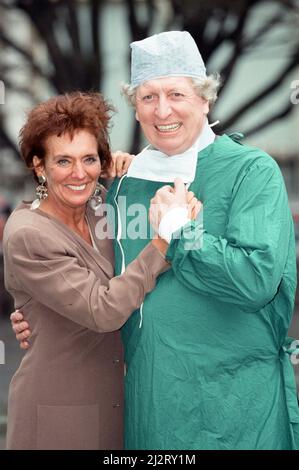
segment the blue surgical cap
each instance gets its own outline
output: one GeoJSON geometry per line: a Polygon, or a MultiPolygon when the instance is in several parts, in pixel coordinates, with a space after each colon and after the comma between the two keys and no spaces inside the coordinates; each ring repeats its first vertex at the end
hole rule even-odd
{"type": "Polygon", "coordinates": [[[132,42],[130,45],[132,50],[131,65],[131,86],[136,87],[149,80],[170,76],[183,76],[197,78],[206,78],[206,69],[203,60],[195,42],[191,35],[185,31],[170,31],[156,34],[143,40],[132,42]]]}

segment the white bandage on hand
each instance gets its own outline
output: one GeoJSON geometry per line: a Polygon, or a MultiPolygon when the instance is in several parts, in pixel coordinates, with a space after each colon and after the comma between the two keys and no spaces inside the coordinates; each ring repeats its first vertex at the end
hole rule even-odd
{"type": "Polygon", "coordinates": [[[187,207],[175,207],[167,212],[162,218],[159,226],[158,233],[160,237],[170,243],[172,236],[172,234],[185,225],[185,224],[191,220],[188,216],[188,211],[187,207]]]}

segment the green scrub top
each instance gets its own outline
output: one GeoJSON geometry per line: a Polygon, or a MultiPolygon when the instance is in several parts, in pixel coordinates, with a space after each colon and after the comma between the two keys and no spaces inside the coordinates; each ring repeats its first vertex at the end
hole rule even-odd
{"type": "MultiPolygon", "coordinates": [[[[199,153],[195,178],[189,189],[203,202],[203,225],[197,221],[187,224],[181,231],[181,237],[172,239],[167,254],[173,268],[160,276],[154,291],[148,294],[141,309],[134,312],[122,329],[127,371],[125,382],[125,445],[127,449],[299,449],[299,415],[295,381],[287,334],[291,322],[296,282],[296,263],[293,224],[284,183],[279,167],[271,157],[259,149],[243,145],[224,134],[199,153]]],[[[136,257],[150,239],[150,230],[139,230],[138,205],[146,212],[157,189],[165,184],[125,176],[122,181],[116,180],[110,190],[108,201],[119,215],[114,228],[117,232],[122,224],[120,242],[115,241],[116,275],[121,272],[122,260],[126,265],[136,257]]]]}

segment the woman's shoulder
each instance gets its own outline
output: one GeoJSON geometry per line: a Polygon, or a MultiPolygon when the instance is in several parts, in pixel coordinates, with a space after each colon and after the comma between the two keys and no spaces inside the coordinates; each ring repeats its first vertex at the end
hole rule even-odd
{"type": "Polygon", "coordinates": [[[25,243],[34,244],[38,238],[47,238],[47,243],[55,239],[55,232],[57,232],[57,236],[61,239],[63,238],[52,220],[44,216],[37,210],[30,210],[30,203],[20,203],[12,213],[7,221],[4,229],[3,242],[5,246],[8,241],[14,240],[15,242],[19,241],[21,244],[21,240],[25,243]]]}
{"type": "Polygon", "coordinates": [[[5,230],[6,233],[13,233],[21,228],[29,227],[33,227],[39,224],[39,219],[35,211],[30,210],[30,204],[23,202],[17,206],[11,214],[6,223],[5,230]]]}

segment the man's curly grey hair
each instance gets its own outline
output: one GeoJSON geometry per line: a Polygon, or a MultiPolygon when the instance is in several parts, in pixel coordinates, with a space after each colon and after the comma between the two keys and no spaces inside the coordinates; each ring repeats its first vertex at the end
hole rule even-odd
{"type": "MultiPolygon", "coordinates": [[[[220,74],[213,74],[203,78],[190,78],[193,86],[197,95],[208,101],[210,106],[212,107],[217,99],[217,93],[221,83],[220,74]]],[[[129,84],[122,84],[121,87],[121,92],[126,98],[128,102],[131,106],[136,106],[136,92],[138,87],[134,87],[129,84]]]]}

